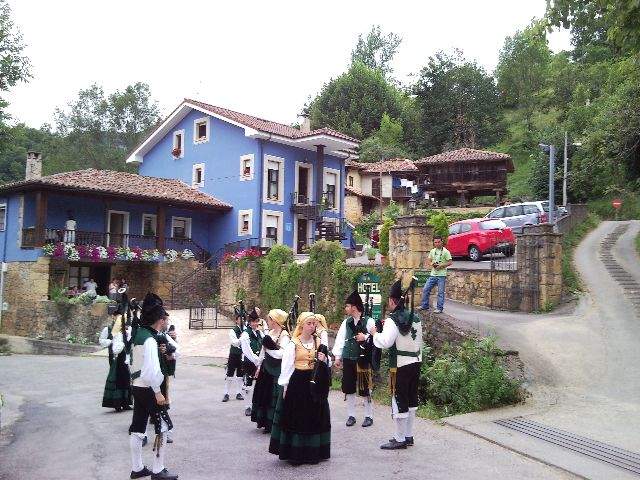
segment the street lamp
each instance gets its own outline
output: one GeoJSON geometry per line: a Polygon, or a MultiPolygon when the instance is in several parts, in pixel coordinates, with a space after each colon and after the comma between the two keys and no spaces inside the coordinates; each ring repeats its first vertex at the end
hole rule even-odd
{"type": "Polygon", "coordinates": [[[549,155],[549,211],[548,220],[551,225],[555,224],[555,187],[554,183],[555,165],[555,157],[556,149],[554,145],[540,143],[539,146],[544,153],[549,155]]]}
{"type": "MultiPolygon", "coordinates": [[[[564,162],[563,185],[563,204],[566,208],[567,204],[567,186],[568,164],[568,133],[569,132],[565,131],[564,156],[564,162]]],[[[570,145],[575,146],[582,146],[582,142],[575,142],[570,145]]]]}

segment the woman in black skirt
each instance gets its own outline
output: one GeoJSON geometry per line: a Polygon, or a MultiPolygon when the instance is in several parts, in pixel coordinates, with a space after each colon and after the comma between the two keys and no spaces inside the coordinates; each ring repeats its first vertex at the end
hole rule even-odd
{"type": "Polygon", "coordinates": [[[269,311],[266,319],[269,330],[263,339],[260,355],[256,382],[253,394],[251,420],[256,423],[258,428],[264,428],[264,433],[270,433],[278,395],[278,380],[281,370],[281,363],[284,350],[290,341],[290,334],[284,329],[288,313],[279,309],[274,309],[269,311]]]}
{"type": "Polygon", "coordinates": [[[330,457],[330,433],[331,429],[329,404],[326,395],[320,398],[312,393],[312,386],[311,382],[316,362],[323,362],[320,367],[326,369],[330,368],[328,355],[317,351],[321,345],[316,333],[317,319],[312,312],[302,312],[298,318],[297,325],[291,341],[284,350],[281,371],[278,381],[280,388],[273,422],[269,452],[278,455],[281,460],[286,460],[293,464],[315,464],[330,457]]]}

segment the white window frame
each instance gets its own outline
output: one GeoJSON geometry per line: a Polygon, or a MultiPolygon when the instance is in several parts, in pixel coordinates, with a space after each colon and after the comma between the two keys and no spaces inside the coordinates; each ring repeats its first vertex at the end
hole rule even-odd
{"type": "Polygon", "coordinates": [[[0,203],[0,209],[4,209],[3,210],[2,218],[3,217],[2,227],[0,230],[1,231],[6,231],[7,211],[7,204],[5,203],[0,203]]]}
{"type": "Polygon", "coordinates": [[[251,209],[247,209],[245,210],[239,210],[238,215],[238,237],[245,236],[252,236],[253,210],[251,209]],[[247,231],[242,231],[243,217],[248,214],[249,220],[249,227],[247,231]]]}
{"type": "Polygon", "coordinates": [[[314,171],[312,163],[302,162],[296,161],[295,164],[294,187],[294,191],[299,193],[299,168],[304,168],[308,170],[307,181],[308,182],[307,187],[308,197],[308,201],[312,201],[314,198],[314,186],[313,175],[314,171]]]}
{"type": "Polygon", "coordinates": [[[181,151],[180,155],[178,156],[174,156],[174,159],[179,159],[184,157],[185,145],[185,131],[183,128],[182,130],[174,131],[173,134],[172,146],[172,150],[178,147],[177,142],[177,135],[181,135],[182,140],[181,151]]]}
{"type": "Polygon", "coordinates": [[[210,117],[206,116],[207,117],[202,117],[194,120],[193,125],[193,141],[195,145],[209,142],[211,136],[210,121],[210,117]],[[198,127],[197,129],[199,123],[206,123],[206,137],[202,139],[198,139],[198,127]]]}
{"type": "Polygon", "coordinates": [[[192,171],[192,187],[196,188],[200,187],[204,187],[205,183],[205,164],[203,163],[199,163],[197,164],[193,164],[192,171]],[[197,168],[201,170],[201,179],[200,183],[196,182],[196,172],[197,168]]]}
{"type": "Polygon", "coordinates": [[[155,224],[155,236],[158,236],[158,232],[157,215],[155,214],[150,214],[144,213],[142,214],[141,235],[145,235],[144,227],[146,218],[151,218],[153,221],[154,226],[155,224]]]}
{"type": "Polygon", "coordinates": [[[340,176],[340,170],[326,167],[323,167],[323,194],[327,190],[326,188],[328,184],[327,181],[328,174],[333,174],[336,176],[335,191],[335,201],[334,208],[328,211],[339,212],[341,207],[340,196],[341,189],[340,176]]]}
{"type": "Polygon", "coordinates": [[[186,217],[172,216],[171,227],[171,238],[175,238],[174,235],[174,231],[175,221],[178,220],[183,220],[185,221],[186,229],[186,238],[191,239],[192,237],[192,218],[188,217],[186,217]]]}
{"type": "Polygon", "coordinates": [[[284,214],[282,211],[266,210],[262,210],[262,226],[261,239],[266,239],[266,230],[267,226],[266,224],[266,220],[268,216],[274,216],[278,218],[278,227],[277,240],[276,240],[278,244],[283,244],[284,230],[284,214]]]}
{"type": "Polygon", "coordinates": [[[285,158],[268,155],[265,154],[263,164],[263,203],[279,205],[284,205],[285,166],[285,158]],[[269,162],[274,162],[279,163],[278,188],[278,200],[273,200],[268,198],[268,168],[269,162]]]}
{"type": "Polygon", "coordinates": [[[240,181],[248,181],[253,180],[254,176],[254,154],[248,154],[240,156],[240,181]],[[244,164],[246,160],[250,160],[250,175],[244,176],[244,164]]]}

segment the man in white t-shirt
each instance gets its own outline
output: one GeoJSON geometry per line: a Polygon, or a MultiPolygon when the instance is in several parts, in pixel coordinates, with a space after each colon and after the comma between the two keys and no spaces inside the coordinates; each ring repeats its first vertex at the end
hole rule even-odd
{"type": "Polygon", "coordinates": [[[97,296],[96,287],[97,289],[97,283],[91,278],[86,282],[85,282],[83,286],[84,286],[86,293],[91,296],[97,296]]]}

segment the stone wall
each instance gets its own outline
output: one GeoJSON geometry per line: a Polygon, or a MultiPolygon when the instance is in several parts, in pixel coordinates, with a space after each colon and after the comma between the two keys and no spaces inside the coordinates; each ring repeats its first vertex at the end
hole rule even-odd
{"type": "Polygon", "coordinates": [[[349,195],[345,195],[345,202],[344,206],[345,216],[348,222],[356,225],[360,223],[363,217],[362,201],[360,197],[353,195],[347,194],[349,195]]]}
{"type": "Polygon", "coordinates": [[[246,307],[250,308],[255,305],[260,305],[260,282],[257,262],[250,261],[245,267],[234,266],[230,264],[222,264],[220,272],[220,310],[228,314],[232,313],[233,307],[242,296],[246,307]]]}
{"type": "MultiPolygon", "coordinates": [[[[446,283],[446,298],[477,306],[501,310],[520,310],[520,299],[518,293],[518,271],[501,271],[479,270],[451,267],[448,272],[446,283]]],[[[432,291],[432,303],[434,302],[437,288],[432,291]]]]}
{"type": "Polygon", "coordinates": [[[415,270],[425,269],[427,265],[428,252],[433,248],[433,227],[426,225],[426,220],[424,216],[404,216],[398,218],[397,223],[390,229],[389,240],[389,265],[397,271],[403,278],[408,279],[412,276],[415,270]]]}
{"type": "Polygon", "coordinates": [[[100,303],[87,306],[81,305],[59,304],[52,301],[41,300],[31,302],[30,306],[20,305],[15,310],[15,315],[8,317],[3,316],[2,327],[2,333],[27,337],[40,337],[52,340],[65,340],[69,334],[79,340],[83,338],[94,344],[97,340],[97,333],[110,322],[106,304],[100,303]]]}

